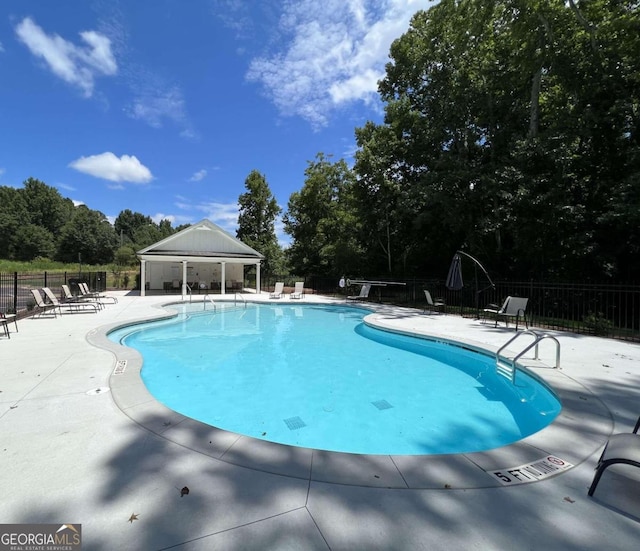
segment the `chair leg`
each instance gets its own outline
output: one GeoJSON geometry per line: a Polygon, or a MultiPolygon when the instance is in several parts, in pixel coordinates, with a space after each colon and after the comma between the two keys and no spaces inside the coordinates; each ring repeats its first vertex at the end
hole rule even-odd
{"type": "Polygon", "coordinates": [[[601,477],[608,464],[599,463],[599,465],[597,466],[595,475],[591,485],[588,491],[588,496],[593,496],[594,493],[601,477]]]}

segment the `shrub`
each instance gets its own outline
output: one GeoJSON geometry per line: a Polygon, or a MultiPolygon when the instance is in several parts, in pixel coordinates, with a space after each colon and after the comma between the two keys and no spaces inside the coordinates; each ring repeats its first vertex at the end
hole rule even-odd
{"type": "Polygon", "coordinates": [[[589,312],[587,316],[584,317],[584,322],[585,326],[589,329],[596,335],[605,336],[609,334],[613,328],[613,323],[609,320],[600,312],[597,313],[589,312]]]}

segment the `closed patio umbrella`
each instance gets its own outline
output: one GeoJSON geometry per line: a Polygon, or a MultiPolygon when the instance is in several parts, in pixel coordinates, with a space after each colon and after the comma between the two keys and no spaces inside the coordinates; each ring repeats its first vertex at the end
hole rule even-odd
{"type": "Polygon", "coordinates": [[[450,266],[446,282],[446,286],[449,290],[453,290],[457,291],[463,288],[464,284],[463,283],[461,263],[461,259],[460,254],[456,253],[453,258],[452,262],[450,266]]]}
{"type": "Polygon", "coordinates": [[[476,295],[475,299],[476,305],[477,317],[480,318],[479,296],[482,292],[490,288],[494,288],[495,286],[483,265],[475,258],[466,252],[458,250],[454,256],[451,264],[446,282],[446,287],[451,290],[460,290],[464,287],[462,275],[461,256],[459,255],[463,255],[474,262],[475,274],[475,283],[476,295]],[[479,289],[477,270],[478,266],[480,268],[488,280],[489,284],[490,285],[483,289],[479,289]]]}

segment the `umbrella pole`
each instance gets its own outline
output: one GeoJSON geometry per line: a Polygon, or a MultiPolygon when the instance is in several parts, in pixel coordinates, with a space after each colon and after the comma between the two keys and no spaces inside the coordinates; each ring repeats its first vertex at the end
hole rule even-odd
{"type": "Polygon", "coordinates": [[[476,319],[480,319],[479,308],[479,286],[478,282],[477,265],[476,267],[474,263],[475,286],[476,288],[475,296],[476,310],[476,319]]]}

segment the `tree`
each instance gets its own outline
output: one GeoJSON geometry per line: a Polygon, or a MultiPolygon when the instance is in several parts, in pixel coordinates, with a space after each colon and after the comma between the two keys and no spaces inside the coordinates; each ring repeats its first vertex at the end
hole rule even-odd
{"type": "Polygon", "coordinates": [[[34,178],[29,178],[23,183],[22,194],[25,203],[29,213],[29,221],[33,224],[43,227],[54,235],[57,235],[64,224],[68,221],[72,214],[74,209],[73,201],[63,198],[57,190],[34,178]]]}
{"type": "Polygon", "coordinates": [[[39,257],[52,259],[55,248],[54,238],[53,234],[43,227],[33,224],[27,223],[19,227],[16,231],[14,237],[15,248],[14,255],[17,260],[30,261],[39,257]]]}
{"type": "Polygon", "coordinates": [[[79,205],[75,210],[72,217],[62,229],[58,246],[58,258],[64,262],[77,262],[80,254],[84,264],[106,264],[112,261],[120,239],[103,213],[90,209],[84,205],[79,205]]]}
{"type": "Polygon", "coordinates": [[[275,231],[275,221],[281,210],[271,192],[265,177],[254,169],[245,180],[246,192],[240,195],[238,200],[239,208],[238,226],[236,237],[265,256],[263,267],[266,274],[275,274],[282,266],[282,249],[278,243],[275,231]]]}
{"type": "MultiPolygon", "coordinates": [[[[114,229],[116,233],[120,238],[121,246],[127,244],[133,244],[137,243],[135,236],[137,230],[148,225],[153,225],[153,221],[151,217],[137,212],[133,212],[129,209],[125,209],[119,213],[114,222],[114,229]]],[[[155,241],[152,241],[147,244],[151,244],[155,241]]]]}
{"type": "Polygon", "coordinates": [[[314,162],[309,162],[305,174],[305,182],[301,191],[292,193],[289,199],[287,211],[283,218],[285,232],[294,239],[287,253],[292,270],[296,273],[320,275],[335,277],[339,273],[348,273],[359,270],[362,251],[356,239],[360,231],[360,222],[354,217],[353,198],[353,173],[347,166],[343,159],[333,164],[320,152],[314,162]]]}
{"type": "Polygon", "coordinates": [[[16,253],[20,247],[20,243],[17,239],[17,233],[19,228],[23,226],[29,219],[29,213],[21,190],[6,186],[0,186],[0,234],[2,237],[0,240],[0,258],[11,259],[17,258],[16,253]]]}
{"type": "Polygon", "coordinates": [[[419,266],[419,257],[441,260],[464,244],[502,273],[513,277],[604,277],[628,271],[629,247],[610,247],[610,242],[627,243],[619,219],[637,211],[637,203],[630,209],[615,209],[611,197],[639,200],[631,190],[638,174],[640,41],[640,17],[633,2],[554,2],[550,0],[442,0],[439,4],[414,16],[409,30],[392,45],[385,77],[378,86],[385,105],[385,123],[357,130],[359,149],[355,168],[361,196],[373,205],[368,224],[377,231],[379,244],[383,244],[385,221],[390,235],[383,250],[417,259],[408,265],[419,266]]]}

